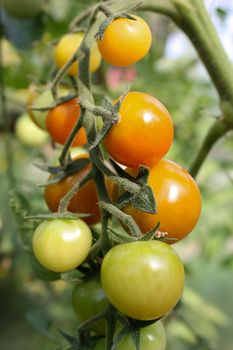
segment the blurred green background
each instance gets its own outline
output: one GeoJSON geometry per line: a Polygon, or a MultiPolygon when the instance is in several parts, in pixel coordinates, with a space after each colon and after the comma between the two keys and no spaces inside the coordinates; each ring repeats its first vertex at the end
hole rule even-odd
{"type": "MultiPolygon", "coordinates": [[[[63,280],[50,282],[51,276],[41,271],[28,250],[22,249],[30,237],[33,223],[22,223],[22,208],[31,214],[46,211],[43,199],[43,189],[37,186],[46,182],[47,175],[35,166],[44,162],[55,162],[58,156],[58,150],[53,148],[48,141],[41,149],[27,147],[17,140],[14,131],[15,121],[26,109],[30,84],[42,85],[51,78],[53,67],[53,45],[60,36],[65,33],[72,18],[89,5],[92,1],[58,0],[49,0],[42,3],[42,10],[32,19],[16,19],[1,7],[1,70],[4,81],[10,137],[5,136],[3,117],[1,114],[0,135],[0,186],[1,190],[0,203],[0,350],[65,349],[68,345],[59,334],[58,328],[74,335],[77,325],[77,321],[71,307],[72,282],[63,280]],[[8,203],[10,194],[13,201],[14,212],[8,203]],[[14,184],[9,179],[12,171],[14,184]],[[16,191],[12,194],[13,185],[16,191]]],[[[199,174],[197,180],[202,192],[203,206],[201,218],[196,228],[188,238],[174,246],[185,263],[187,276],[184,294],[177,310],[165,319],[168,341],[167,350],[210,350],[214,349],[233,350],[233,305],[232,301],[233,285],[233,218],[232,214],[233,202],[233,140],[230,134],[214,147],[199,174]]],[[[133,89],[151,93],[163,102],[173,117],[175,128],[175,141],[167,157],[188,168],[192,161],[207,131],[219,114],[217,95],[201,63],[185,36],[165,17],[149,13],[143,15],[149,22],[153,32],[153,46],[148,56],[134,67],[122,70],[111,67],[103,63],[101,69],[94,75],[94,90],[98,101],[105,93],[115,98],[130,84],[133,89]]],[[[229,1],[217,1],[213,4],[207,1],[208,10],[219,30],[225,29],[226,36],[232,28],[228,24],[233,22],[233,7],[229,1]]],[[[227,42],[227,37],[223,37],[223,42],[227,42]]]]}

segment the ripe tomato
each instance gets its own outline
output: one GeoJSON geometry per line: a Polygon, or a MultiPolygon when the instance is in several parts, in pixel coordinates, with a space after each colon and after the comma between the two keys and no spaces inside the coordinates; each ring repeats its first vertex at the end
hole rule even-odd
{"type": "MultiPolygon", "coordinates": [[[[98,204],[98,197],[96,187],[94,181],[90,179],[86,184],[82,186],[79,190],[73,197],[70,202],[68,206],[68,210],[72,212],[79,213],[88,213],[92,215],[89,217],[83,218],[84,221],[89,224],[93,224],[97,223],[100,219],[100,212],[98,204]]],[[[53,212],[57,212],[61,198],[72,188],[74,184],[82,180],[87,174],[90,170],[91,165],[87,165],[79,171],[75,173],[56,183],[48,185],[45,188],[44,194],[45,200],[49,208],[53,212]]],[[[82,154],[74,159],[89,157],[85,154],[82,154]]]]}
{"type": "MultiPolygon", "coordinates": [[[[156,226],[158,220],[160,223],[159,231],[168,233],[167,237],[174,238],[180,240],[190,233],[196,224],[199,218],[201,210],[201,197],[199,189],[196,183],[189,173],[179,165],[171,161],[162,159],[150,169],[148,184],[152,188],[157,204],[157,214],[149,214],[141,211],[131,206],[124,208],[125,212],[133,217],[141,229],[144,234],[156,226]]],[[[177,242],[175,241],[170,241],[170,243],[177,242]]]]}
{"type": "MultiPolygon", "coordinates": [[[[166,335],[164,327],[161,321],[158,321],[146,327],[140,329],[140,349],[143,350],[165,350],[166,346],[166,335]]],[[[134,343],[131,335],[127,335],[122,339],[118,345],[117,344],[116,350],[135,350],[135,345],[134,343]]]]}
{"type": "Polygon", "coordinates": [[[98,41],[98,46],[101,54],[106,61],[111,64],[117,66],[127,66],[135,63],[141,59],[147,54],[149,50],[151,45],[152,37],[150,29],[146,22],[141,18],[137,16],[132,16],[136,19],[134,20],[124,18],[120,18],[116,19],[109,24],[104,33],[103,39],[98,41]]]}
{"type": "MultiPolygon", "coordinates": [[[[98,314],[103,311],[107,307],[108,301],[102,288],[100,282],[99,276],[97,275],[85,280],[83,280],[77,283],[73,291],[72,298],[72,303],[74,311],[78,318],[80,322],[83,322],[98,314]]],[[[106,320],[100,320],[92,325],[91,330],[100,335],[104,335],[106,330],[106,320]]]]}
{"type": "Polygon", "coordinates": [[[173,126],[171,117],[166,109],[157,99],[150,95],[140,92],[129,92],[124,99],[121,105],[119,113],[119,121],[114,125],[112,127],[105,138],[104,143],[107,150],[111,157],[118,162],[126,166],[135,167],[142,165],[150,166],[154,164],[166,154],[170,147],[173,140],[173,126]]]}
{"type": "Polygon", "coordinates": [[[140,320],[150,320],[158,318],[164,315],[174,307],[180,298],[184,284],[184,268],[180,259],[171,246],[159,241],[143,241],[139,242],[135,242],[120,244],[112,248],[104,257],[101,269],[101,283],[107,297],[112,304],[121,312],[130,317],[140,320]]]}
{"type": "MultiPolygon", "coordinates": [[[[31,96],[29,97],[28,106],[28,111],[30,116],[36,125],[40,127],[41,129],[46,130],[46,120],[48,112],[48,110],[42,111],[30,109],[33,108],[43,108],[52,106],[53,102],[53,98],[52,93],[50,89],[45,89],[41,94],[37,94],[36,92],[32,90],[31,92],[31,96]]],[[[59,97],[64,96],[68,94],[68,93],[67,89],[63,88],[59,88],[58,91],[59,97]]]]}
{"type": "Polygon", "coordinates": [[[60,272],[65,272],[73,269],[80,265],[86,258],[90,250],[92,243],[92,236],[89,227],[81,220],[69,220],[55,219],[53,220],[47,220],[42,222],[36,229],[32,241],[33,251],[40,264],[51,271],[60,272]]]}
{"type": "Polygon", "coordinates": [[[42,1],[34,0],[2,0],[2,3],[8,14],[13,17],[21,19],[27,19],[32,18],[39,14],[41,10],[42,6],[42,1]]]}
{"type": "MultiPolygon", "coordinates": [[[[78,32],[80,33],[69,33],[63,36],[60,40],[55,48],[54,57],[55,57],[55,61],[58,67],[60,67],[64,66],[69,59],[81,45],[84,35],[85,34],[78,32]]],[[[99,67],[101,62],[101,56],[99,52],[98,47],[96,43],[94,43],[91,50],[90,61],[90,70],[91,72],[95,72],[99,67]]],[[[74,76],[78,74],[78,64],[76,61],[70,68],[68,72],[69,75],[74,76]]]]}
{"type": "MultiPolygon", "coordinates": [[[[80,116],[80,107],[76,99],[71,100],[67,101],[50,110],[47,116],[46,122],[46,126],[49,133],[53,140],[58,143],[64,145],[66,141],[77,121],[80,116]]],[[[72,145],[73,147],[77,146],[81,146],[86,144],[87,140],[86,135],[84,128],[81,128],[76,135],[73,141],[72,145]]]]}
{"type": "Polygon", "coordinates": [[[31,119],[27,113],[23,113],[17,120],[15,126],[15,132],[18,139],[21,143],[27,146],[34,147],[40,147],[45,144],[48,140],[48,134],[33,123],[31,119]]]}

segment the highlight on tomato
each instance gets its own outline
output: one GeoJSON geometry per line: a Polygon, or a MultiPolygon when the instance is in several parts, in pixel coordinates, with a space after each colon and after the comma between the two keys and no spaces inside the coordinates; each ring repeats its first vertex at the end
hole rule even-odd
{"type": "MultiPolygon", "coordinates": [[[[201,196],[200,191],[195,181],[187,171],[178,164],[169,160],[162,159],[156,164],[150,168],[148,184],[151,187],[154,194],[157,206],[157,214],[148,214],[137,209],[132,206],[128,206],[123,209],[125,213],[131,215],[139,226],[142,232],[145,233],[151,230],[158,222],[160,223],[159,230],[166,233],[168,238],[174,238],[167,243],[174,243],[188,235],[193,229],[197,223],[201,212],[201,196]]],[[[131,169],[131,173],[136,171],[131,169]]]]}
{"type": "MultiPolygon", "coordinates": [[[[55,62],[59,68],[63,67],[72,56],[75,52],[80,46],[82,42],[84,37],[84,33],[79,32],[77,33],[69,33],[64,35],[59,41],[55,48],[54,54],[55,62]]],[[[90,60],[90,72],[95,72],[99,67],[101,63],[101,56],[96,42],[95,41],[91,49],[90,60]]],[[[78,74],[78,62],[73,63],[68,72],[69,75],[74,76],[78,74]]]]}
{"type": "Polygon", "coordinates": [[[164,156],[168,152],[173,140],[173,125],[171,117],[166,108],[154,97],[148,94],[141,92],[128,92],[123,101],[122,102],[119,112],[119,121],[114,125],[112,127],[104,139],[104,144],[110,156],[116,161],[124,165],[131,167],[137,167],[140,165],[150,166],[154,164],[164,156]]]}
{"type": "MultiPolygon", "coordinates": [[[[78,319],[81,323],[100,313],[104,311],[108,304],[108,301],[102,288],[100,282],[100,278],[98,274],[96,275],[87,277],[77,282],[73,290],[72,297],[72,303],[74,311],[78,319]]],[[[100,335],[104,335],[106,331],[106,320],[100,319],[91,325],[91,330],[95,332],[96,334],[100,335]]]]}
{"type": "Polygon", "coordinates": [[[103,260],[101,268],[101,283],[104,291],[111,304],[124,314],[129,317],[139,320],[151,320],[156,319],[168,313],[177,303],[183,291],[185,277],[183,264],[178,256],[171,246],[158,240],[151,240],[149,241],[143,241],[126,243],[115,246],[107,252],[103,260]]]}
{"type": "MultiPolygon", "coordinates": [[[[80,107],[76,98],[60,104],[54,108],[49,111],[46,118],[46,126],[49,133],[54,142],[64,145],[68,138],[75,125],[80,117],[80,107]]],[[[75,137],[72,143],[73,147],[85,145],[87,141],[85,129],[82,127],[78,132],[75,137]]]]}
{"type": "Polygon", "coordinates": [[[75,268],[84,262],[90,250],[92,243],[92,235],[90,230],[86,223],[82,220],[58,219],[44,220],[35,230],[32,241],[33,251],[40,264],[49,270],[56,272],[66,272],[75,268]]]}
{"type": "Polygon", "coordinates": [[[132,15],[133,19],[123,18],[118,18],[114,20],[109,24],[104,32],[103,38],[98,40],[98,46],[101,54],[104,59],[109,63],[115,66],[119,66],[124,67],[135,63],[143,58],[148,52],[151,46],[152,38],[151,31],[148,25],[142,18],[138,16],[132,15]]]}
{"type": "MultiPolygon", "coordinates": [[[[97,193],[96,186],[93,180],[89,180],[75,193],[70,202],[68,206],[68,210],[75,213],[85,213],[91,215],[82,219],[89,224],[94,224],[100,221],[100,210],[98,204],[98,197],[97,193]]],[[[91,168],[90,163],[80,170],[53,184],[49,184],[45,187],[44,194],[45,200],[48,207],[52,212],[57,212],[59,205],[60,201],[65,195],[74,185],[76,183],[81,181],[89,172],[91,168]]],[[[88,154],[81,154],[75,157],[76,160],[82,158],[88,158],[88,154]]],[[[49,179],[53,179],[51,175],[49,179]]]]}

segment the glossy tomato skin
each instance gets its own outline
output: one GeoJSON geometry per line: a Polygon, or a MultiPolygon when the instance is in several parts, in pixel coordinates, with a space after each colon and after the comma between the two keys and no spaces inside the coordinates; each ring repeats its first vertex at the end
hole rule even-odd
{"type": "MultiPolygon", "coordinates": [[[[54,56],[57,66],[61,68],[63,66],[64,66],[69,59],[81,45],[84,35],[85,34],[78,32],[80,33],[69,33],[63,36],[60,40],[55,48],[54,56]]],[[[92,49],[91,48],[90,65],[90,70],[91,72],[95,72],[99,67],[101,62],[101,56],[96,43],[94,43],[92,49]]],[[[68,72],[69,75],[74,76],[78,74],[78,64],[74,63],[70,68],[68,72]]]]}
{"type": "MultiPolygon", "coordinates": [[[[161,321],[158,321],[146,327],[140,329],[140,350],[165,350],[166,348],[166,335],[164,327],[161,321]]],[[[135,350],[135,345],[134,343],[131,335],[128,335],[124,337],[123,338],[118,345],[117,344],[116,350],[135,350]]]]}
{"type": "Polygon", "coordinates": [[[161,317],[170,311],[177,303],[181,295],[184,285],[184,268],[182,263],[175,251],[168,245],[162,242],[153,240],[153,241],[132,242],[118,245],[112,248],[103,259],[101,270],[101,283],[107,297],[112,304],[121,312],[127,316],[140,320],[152,320],[161,317]]]}
{"type": "Polygon", "coordinates": [[[119,66],[124,67],[135,63],[141,59],[147,54],[149,50],[151,45],[152,37],[150,29],[146,22],[142,18],[137,16],[133,16],[135,20],[128,19],[124,18],[119,18],[110,23],[106,29],[102,40],[98,40],[98,46],[101,54],[106,61],[111,64],[115,66],[119,66]]]}
{"type": "MultiPolygon", "coordinates": [[[[49,111],[46,121],[46,126],[49,133],[53,140],[58,143],[64,145],[71,132],[77,121],[80,116],[80,107],[76,99],[72,99],[57,106],[49,111]]],[[[72,143],[72,147],[79,146],[83,146],[87,141],[86,134],[84,128],[81,128],[76,135],[72,143]]]]}
{"type": "Polygon", "coordinates": [[[157,214],[149,214],[136,209],[131,206],[124,208],[125,212],[133,217],[141,229],[143,233],[145,233],[152,229],[159,221],[160,223],[159,230],[168,233],[167,237],[176,239],[167,242],[173,243],[183,238],[192,231],[198,221],[201,211],[201,197],[199,189],[195,181],[188,172],[175,162],[163,159],[158,162],[155,166],[151,167],[149,175],[148,184],[152,188],[157,204],[157,214]]]}
{"type": "Polygon", "coordinates": [[[38,148],[42,146],[47,142],[48,142],[48,134],[44,131],[40,129],[37,125],[35,125],[27,113],[23,113],[17,120],[15,126],[15,132],[17,137],[20,142],[26,146],[36,148],[38,148]]]}
{"type": "MultiPolygon", "coordinates": [[[[94,316],[104,311],[108,304],[108,301],[102,288],[100,283],[100,279],[98,275],[97,275],[81,281],[77,283],[73,290],[72,299],[72,303],[74,311],[77,317],[80,322],[84,322],[94,316]]],[[[99,320],[91,326],[91,330],[100,335],[104,335],[106,330],[106,320],[99,320]]]]}
{"type": "Polygon", "coordinates": [[[59,272],[66,272],[75,268],[84,262],[89,252],[92,244],[92,237],[91,232],[86,223],[81,220],[69,220],[56,219],[52,220],[47,220],[42,222],[36,229],[34,233],[32,243],[35,256],[42,266],[52,271],[59,272]]]}
{"type": "Polygon", "coordinates": [[[140,92],[129,92],[124,99],[120,108],[119,115],[119,120],[110,130],[105,138],[104,144],[108,152],[113,159],[122,164],[131,167],[137,167],[140,165],[150,166],[154,164],[166,154],[172,144],[173,138],[173,125],[171,117],[166,109],[157,99],[150,95],[140,92]]]}
{"type": "MultiPolygon", "coordinates": [[[[83,218],[84,221],[89,224],[94,224],[100,221],[100,212],[98,204],[98,197],[96,188],[95,184],[93,180],[89,180],[87,183],[82,186],[79,190],[73,197],[70,202],[68,206],[68,210],[75,213],[87,213],[91,214],[91,216],[83,218]]],[[[45,200],[49,208],[53,212],[57,212],[61,198],[72,188],[75,183],[79,182],[87,175],[91,168],[89,164],[77,172],[56,183],[45,186],[44,194],[45,200]]],[[[89,157],[85,154],[82,154],[74,159],[89,157]]]]}

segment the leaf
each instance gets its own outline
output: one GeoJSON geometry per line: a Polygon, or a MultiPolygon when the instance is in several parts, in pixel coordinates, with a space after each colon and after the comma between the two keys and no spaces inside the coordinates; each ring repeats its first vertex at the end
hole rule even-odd
{"type": "Polygon", "coordinates": [[[156,205],[152,189],[148,186],[143,186],[137,194],[132,197],[130,201],[133,206],[138,209],[144,212],[154,214],[156,213],[156,205]]]}

